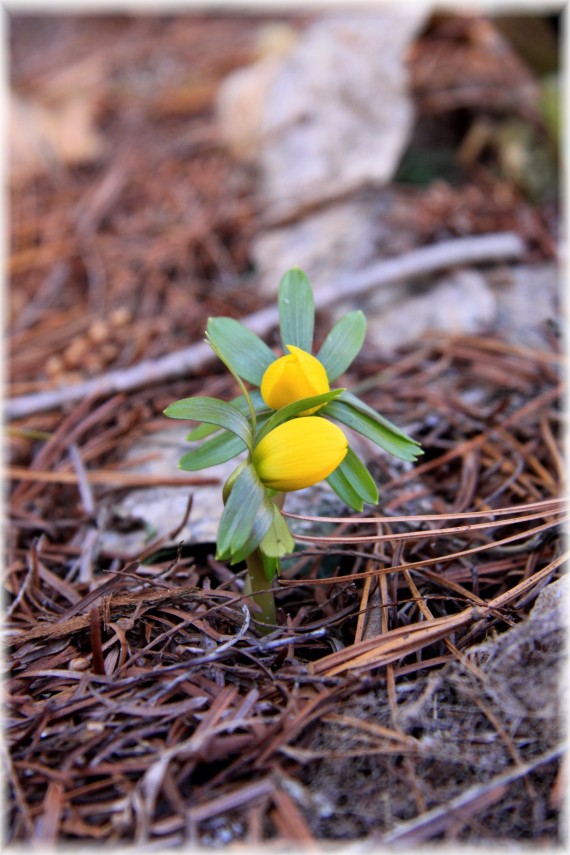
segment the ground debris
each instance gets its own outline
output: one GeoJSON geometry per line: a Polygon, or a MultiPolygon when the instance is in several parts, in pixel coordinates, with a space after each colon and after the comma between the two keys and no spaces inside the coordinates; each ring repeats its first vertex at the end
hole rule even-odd
{"type": "MultiPolygon", "coordinates": [[[[171,471],[136,477],[150,459],[127,460],[127,451],[165,430],[164,408],[174,400],[196,394],[233,397],[232,378],[204,371],[127,391],[90,396],[9,424],[10,529],[5,539],[5,646],[6,842],[12,846],[133,845],[146,850],[179,846],[296,848],[346,842],[557,843],[561,789],[559,683],[562,633],[556,596],[566,561],[562,384],[565,363],[555,317],[537,336],[423,334],[421,340],[384,356],[368,341],[352,368],[346,386],[421,442],[426,453],[415,467],[378,453],[369,460],[383,499],[369,516],[340,516],[291,520],[301,548],[286,562],[276,588],[278,624],[263,636],[255,609],[243,596],[243,570],[216,562],[213,542],[182,542],[181,532],[198,507],[203,481],[186,482],[187,499],[168,531],[158,533],[147,520],[120,512],[125,492],[170,483],[171,471]],[[129,560],[99,538],[106,530],[144,530],[144,544],[129,560]]],[[[251,62],[261,16],[203,15],[191,16],[11,16],[12,87],[23,99],[58,101],[83,68],[89,79],[103,148],[91,162],[71,167],[51,161],[11,190],[9,397],[53,390],[170,353],[201,339],[208,315],[249,316],[263,306],[252,269],[251,246],[263,212],[221,144],[214,116],[215,94],[224,75],[251,62]]],[[[557,220],[476,164],[463,186],[435,184],[421,191],[402,189],[412,247],[453,235],[514,229],[539,258],[554,256],[557,220]]],[[[464,85],[437,102],[425,86],[429,47],[410,59],[424,108],[451,112],[449,97],[468,97],[464,85]]],[[[469,66],[486,72],[477,59],[486,31],[443,22],[442,41],[470,42],[469,66]]],[[[318,310],[317,338],[323,339],[327,311],[318,310]]]]}
{"type": "MultiPolygon", "coordinates": [[[[552,613],[546,635],[534,617],[524,621],[537,595],[564,565],[560,539],[565,507],[558,490],[562,471],[558,436],[558,355],[490,339],[440,337],[382,366],[365,354],[359,370],[365,397],[389,417],[406,424],[423,442],[427,455],[414,469],[380,456],[372,464],[383,487],[382,516],[329,522],[312,533],[304,522],[297,539],[307,547],[286,566],[276,595],[280,625],[262,638],[243,598],[241,578],[213,560],[209,545],[174,546],[177,536],[153,542],[130,564],[95,550],[79,506],[63,488],[25,481],[13,492],[14,531],[6,580],[10,600],[6,637],[12,649],[7,734],[11,750],[11,841],[55,842],[75,839],[146,843],[168,839],[172,844],[283,841],[379,839],[405,831],[423,840],[444,835],[477,842],[512,835],[554,839],[558,831],[549,800],[557,769],[558,714],[554,710],[560,649],[552,613]],[[494,782],[497,786],[474,796],[459,818],[434,820],[429,810],[463,798],[475,781],[494,782]],[[535,695],[518,691],[531,681],[535,695]],[[532,792],[533,811],[524,807],[532,792]]],[[[114,409],[82,404],[67,419],[67,429],[81,446],[114,409]]],[[[67,451],[58,431],[31,466],[52,467],[67,451]]],[[[105,487],[91,484],[94,507],[105,501],[105,487]]],[[[93,461],[108,459],[108,451],[95,445],[93,461]]]]}

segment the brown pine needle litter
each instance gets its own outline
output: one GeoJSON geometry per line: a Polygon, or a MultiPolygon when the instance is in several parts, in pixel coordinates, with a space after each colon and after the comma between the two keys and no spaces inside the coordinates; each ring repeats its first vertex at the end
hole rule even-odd
{"type": "MultiPolygon", "coordinates": [[[[242,579],[214,560],[212,545],[177,544],[175,520],[171,539],[154,540],[133,563],[97,549],[98,512],[116,491],[143,485],[117,466],[108,442],[120,449],[141,425],[142,392],[123,398],[118,421],[116,402],[81,401],[58,426],[27,419],[16,426],[20,458],[13,470],[12,533],[7,542],[6,678],[10,840],[44,845],[77,842],[159,846],[240,844],[252,848],[274,842],[295,848],[365,839],[380,844],[435,841],[558,840],[561,747],[560,672],[563,655],[562,580],[568,501],[563,497],[559,360],[556,352],[537,353],[488,338],[434,337],[390,364],[367,361],[362,378],[366,400],[421,440],[427,454],[416,468],[379,456],[370,463],[383,493],[378,515],[288,517],[301,545],[284,570],[276,591],[279,625],[268,635],[260,635],[255,613],[242,596],[242,579]],[[32,429],[49,430],[41,441],[32,429]]],[[[192,486],[194,504],[201,502],[198,483],[192,486]]],[[[173,397],[168,387],[156,397],[173,397]]]]}
{"type": "MultiPolygon", "coordinates": [[[[45,150],[38,170],[10,184],[10,293],[7,301],[6,476],[10,524],[4,541],[5,843],[19,849],[134,847],[136,852],[211,849],[311,852],[348,845],[351,852],[443,843],[448,849],[556,846],[561,840],[560,814],[566,787],[561,692],[564,654],[566,522],[563,385],[566,363],[555,318],[530,338],[510,341],[510,318],[504,317],[505,335],[424,335],[390,359],[365,346],[346,385],[422,444],[425,454],[414,467],[377,454],[369,462],[382,496],[378,510],[346,516],[342,507],[307,503],[307,516],[288,520],[299,542],[275,588],[278,624],[263,635],[255,609],[243,598],[243,571],[214,560],[214,543],[181,543],[181,531],[203,511],[206,473],[178,473],[167,464],[154,475],[135,473],[132,446],[152,441],[162,465],[163,408],[178,398],[200,394],[230,399],[237,393],[202,340],[208,317],[227,315],[246,321],[273,347],[276,312],[259,289],[251,241],[272,227],[258,193],[239,174],[220,137],[214,105],[221,80],[258,59],[260,27],[286,24],[301,32],[315,15],[193,15],[10,15],[10,94],[52,108],[68,96],[85,104],[104,147],[92,162],[65,164],[45,150]],[[136,490],[187,484],[188,502],[161,534],[119,508],[136,490]],[[127,560],[106,536],[142,531],[140,554],[127,560]]],[[[331,306],[351,293],[356,302],[384,282],[413,282],[437,271],[492,265],[493,291],[508,289],[513,264],[555,266],[559,231],[556,200],[532,201],[499,168],[491,138],[458,184],[428,178],[430,185],[380,188],[406,216],[367,268],[329,280],[318,293],[317,340],[324,341],[331,306]]],[[[496,107],[497,121],[527,118],[533,135],[544,124],[526,94],[537,82],[503,46],[487,15],[438,15],[408,56],[423,168],[426,131],[438,160],[496,107]]],[[[531,16],[532,45],[541,33],[531,16]]],[[[25,141],[32,138],[26,110],[25,141]]]]}

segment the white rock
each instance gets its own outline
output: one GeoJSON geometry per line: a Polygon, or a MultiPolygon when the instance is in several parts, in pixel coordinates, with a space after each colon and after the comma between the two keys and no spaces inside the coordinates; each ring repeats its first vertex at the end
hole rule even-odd
{"type": "Polygon", "coordinates": [[[453,333],[478,333],[494,327],[497,317],[497,300],[485,277],[478,270],[457,270],[419,294],[417,284],[413,291],[409,288],[400,286],[396,288],[381,291],[364,307],[368,320],[368,340],[381,352],[390,352],[400,346],[418,341],[429,330],[438,330],[453,333]]]}
{"type": "Polygon", "coordinates": [[[297,39],[297,34],[290,25],[274,23],[261,28],[257,48],[261,58],[251,65],[237,70],[231,74],[224,80],[219,89],[216,106],[217,119],[221,136],[227,148],[236,160],[249,164],[255,163],[261,154],[264,116],[270,89],[281,67],[283,58],[290,50],[297,39]]]}
{"type": "MultiPolygon", "coordinates": [[[[222,498],[222,485],[240,462],[240,458],[235,458],[227,462],[194,474],[219,479],[219,484],[187,487],[164,487],[133,489],[111,508],[106,508],[104,516],[108,519],[110,510],[124,518],[139,521],[140,527],[127,533],[110,530],[103,520],[99,522],[103,530],[98,545],[99,549],[108,550],[125,558],[131,558],[137,555],[156,537],[170,534],[183,521],[190,493],[194,497],[191,514],[187,524],[177,536],[177,542],[195,543],[215,541],[220,517],[223,509],[222,498]]],[[[182,428],[178,426],[155,433],[135,443],[127,456],[126,461],[153,455],[151,460],[131,466],[129,471],[151,475],[167,474],[174,477],[178,474],[177,464],[181,456],[193,447],[185,440],[190,428],[185,424],[182,428]]]]}
{"type": "Polygon", "coordinates": [[[393,176],[409,136],[413,119],[413,105],[407,91],[406,51],[427,17],[427,7],[399,10],[392,5],[371,11],[341,12],[325,16],[294,37],[289,30],[273,33],[260,61],[229,76],[220,88],[217,111],[221,136],[236,159],[256,168],[265,226],[252,245],[252,255],[263,292],[274,295],[284,271],[299,265],[316,285],[365,266],[385,250],[389,254],[399,250],[389,245],[385,213],[391,203],[377,193],[393,176]]]}
{"type": "Polygon", "coordinates": [[[561,318],[562,284],[560,271],[554,263],[546,262],[538,265],[514,267],[504,271],[499,271],[500,275],[489,277],[496,296],[498,307],[498,330],[507,340],[527,347],[544,348],[547,337],[547,325],[553,321],[557,322],[561,318]]]}
{"type": "Polygon", "coordinates": [[[373,11],[330,14],[307,28],[291,48],[292,38],[249,68],[237,71],[226,80],[219,92],[218,115],[222,136],[236,157],[251,163],[256,157],[261,176],[261,197],[270,217],[289,216],[309,205],[319,204],[368,185],[384,185],[391,179],[407,142],[413,119],[413,107],[407,91],[405,52],[427,17],[427,8],[415,5],[402,13],[391,4],[373,11]]]}
{"type": "Polygon", "coordinates": [[[266,57],[253,65],[236,71],[226,79],[220,88],[217,101],[217,117],[221,135],[226,147],[234,158],[245,163],[255,163],[261,154],[262,136],[263,108],[267,100],[269,89],[280,67],[280,57],[266,57]]]}
{"type": "Polygon", "coordinates": [[[380,246],[392,232],[385,224],[385,213],[389,207],[388,199],[376,198],[358,198],[328,206],[289,225],[261,232],[252,242],[252,256],[259,274],[260,290],[269,295],[276,294],[283,273],[294,266],[298,266],[307,273],[314,287],[318,287],[361,268],[375,260],[380,246]]]}
{"type": "Polygon", "coordinates": [[[390,4],[371,13],[340,13],[317,22],[305,32],[283,63],[269,90],[263,124],[264,144],[261,158],[263,199],[283,216],[309,204],[319,204],[367,185],[384,185],[391,179],[407,142],[413,119],[413,107],[407,91],[407,74],[404,61],[405,51],[425,20],[426,12],[419,7],[409,8],[403,13],[390,4]]]}

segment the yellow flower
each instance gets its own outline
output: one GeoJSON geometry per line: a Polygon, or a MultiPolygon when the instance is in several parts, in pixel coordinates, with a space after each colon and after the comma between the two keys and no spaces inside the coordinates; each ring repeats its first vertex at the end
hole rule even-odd
{"type": "Polygon", "coordinates": [[[348,450],[348,442],[342,430],[334,424],[317,415],[292,419],[283,423],[263,437],[253,451],[252,460],[261,481],[268,487],[281,492],[288,492],[302,489],[313,485],[329,476],[343,460],[348,450]]]}
{"type": "MultiPolygon", "coordinates": [[[[319,360],[305,351],[292,345],[286,345],[290,353],[272,362],[264,373],[260,387],[260,392],[265,403],[272,409],[278,410],[287,405],[311,396],[319,395],[331,391],[325,369],[319,360]]],[[[308,416],[320,407],[315,407],[301,413],[308,416]]]]}

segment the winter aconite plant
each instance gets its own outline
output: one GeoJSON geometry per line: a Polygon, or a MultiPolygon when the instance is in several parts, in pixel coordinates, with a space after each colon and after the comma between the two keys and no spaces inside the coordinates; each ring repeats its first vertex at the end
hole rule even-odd
{"type": "Polygon", "coordinates": [[[354,430],[404,461],[414,461],[421,452],[420,445],[346,389],[330,387],[344,373],[362,347],[367,323],[361,310],[349,312],[334,325],[315,357],[313,353],[314,305],[312,286],[302,270],[295,268],[284,275],[278,293],[280,335],[284,353],[279,357],[252,331],[230,317],[209,318],[205,339],[238,382],[242,394],[229,403],[212,397],[191,397],[175,402],[164,411],[171,418],[195,420],[202,423],[189,434],[188,441],[202,441],[180,459],[179,468],[194,471],[218,464],[246,452],[246,457],[230,475],[222,491],[224,505],[217,536],[217,558],[235,564],[245,559],[249,571],[245,593],[252,593],[266,623],[275,624],[273,597],[269,587],[280,569],[280,558],[294,550],[294,541],[281,511],[286,493],[305,488],[325,480],[347,506],[361,512],[364,503],[377,504],[378,490],[365,464],[350,447],[344,428],[354,430]]]}

